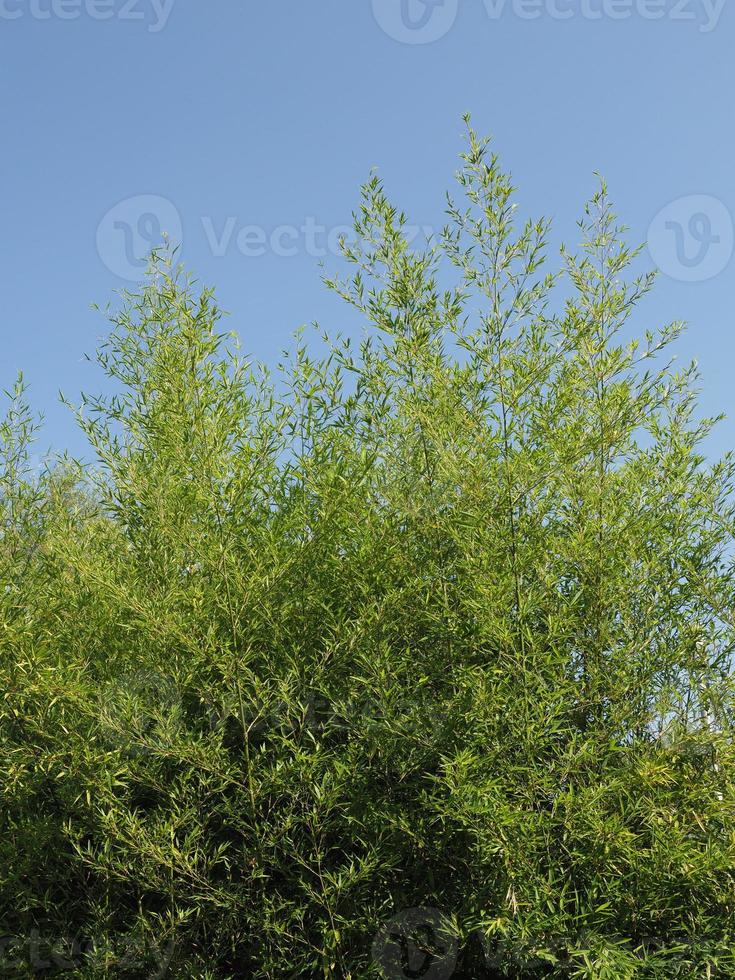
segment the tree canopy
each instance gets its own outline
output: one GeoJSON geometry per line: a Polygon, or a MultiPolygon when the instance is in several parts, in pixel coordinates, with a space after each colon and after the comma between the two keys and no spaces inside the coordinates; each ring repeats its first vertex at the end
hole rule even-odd
{"type": "Polygon", "coordinates": [[[518,222],[513,187],[490,147],[470,129],[441,239],[417,250],[376,175],[364,185],[341,275],[326,281],[365,321],[364,339],[327,338],[317,353],[300,334],[292,355],[273,372],[242,357],[210,290],[196,286],[167,248],[153,255],[148,279],[109,311],[113,328],[96,356],[110,383],[74,408],[91,450],[86,462],[60,456],[38,469],[30,465],[36,423],[19,380],[0,430],[0,890],[1,962],[22,976],[47,968],[74,968],[77,975],[290,978],[696,978],[733,977],[735,798],[733,735],[733,459],[708,460],[701,445],[714,422],[697,414],[697,367],[677,371],[666,355],[683,326],[674,323],[631,340],[633,316],[655,277],[630,273],[638,252],[627,245],[602,182],[580,223],[583,243],[549,271],[547,220],[518,222]]]}

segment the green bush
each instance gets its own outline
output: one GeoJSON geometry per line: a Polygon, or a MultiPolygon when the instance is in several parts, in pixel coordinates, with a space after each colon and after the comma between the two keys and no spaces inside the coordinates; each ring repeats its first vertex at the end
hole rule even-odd
{"type": "Polygon", "coordinates": [[[603,185],[587,207],[580,255],[563,252],[562,273],[545,272],[547,221],[514,227],[513,188],[486,145],[471,131],[458,178],[464,199],[448,205],[449,224],[437,246],[415,252],[377,177],[365,185],[352,240],[343,242],[348,277],[328,282],[371,328],[359,345],[338,338],[318,357],[299,339],[293,357],[273,374],[240,358],[209,289],[199,291],[164,249],[139,292],[125,295],[97,359],[109,378],[106,397],[85,397],[76,410],[93,462],[60,457],[37,473],[28,457],[36,426],[20,381],[0,433],[0,766],[0,910],[2,970],[21,977],[67,969],[79,976],[316,978],[417,977],[719,978],[735,976],[733,693],[732,459],[708,463],[700,447],[713,422],[696,416],[696,369],[676,373],[660,355],[681,331],[678,324],[629,342],[629,320],[654,278],[624,279],[636,255],[622,240],[603,185]]]}

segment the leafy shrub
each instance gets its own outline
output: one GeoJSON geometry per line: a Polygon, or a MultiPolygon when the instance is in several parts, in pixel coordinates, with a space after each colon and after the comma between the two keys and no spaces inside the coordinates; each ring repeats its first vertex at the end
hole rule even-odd
{"type": "Polygon", "coordinates": [[[632,978],[733,976],[734,843],[731,652],[733,648],[732,459],[708,464],[700,446],[714,421],[696,418],[694,367],[679,373],[660,359],[681,325],[625,341],[631,317],[654,277],[624,278],[636,255],[622,240],[603,185],[587,207],[580,255],[564,252],[561,273],[545,272],[547,221],[514,226],[513,188],[486,144],[471,131],[458,178],[464,201],[449,204],[449,224],[436,248],[413,251],[377,177],[365,185],[352,240],[342,245],[350,275],[328,282],[371,326],[359,345],[338,338],[318,357],[302,341],[277,375],[241,359],[209,289],[198,290],[166,250],[153,257],[149,278],[111,314],[113,331],[98,353],[110,394],[84,398],[76,411],[94,462],[61,458],[36,473],[28,455],[36,426],[19,382],[3,427],[0,466],[0,761],[3,769],[0,868],[4,963],[18,975],[71,967],[79,975],[284,978],[398,976],[632,978]]]}

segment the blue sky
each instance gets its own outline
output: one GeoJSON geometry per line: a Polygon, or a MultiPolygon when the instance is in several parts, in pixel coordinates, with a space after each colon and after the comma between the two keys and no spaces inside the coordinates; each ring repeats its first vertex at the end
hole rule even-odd
{"type": "Polygon", "coordinates": [[[677,347],[682,362],[697,356],[704,376],[702,408],[730,414],[708,446],[716,454],[735,443],[733,216],[735,212],[735,8],[717,0],[298,0],[0,0],[0,287],[2,298],[0,384],[7,387],[21,367],[32,386],[34,404],[48,417],[42,445],[81,451],[82,442],[56,395],[99,390],[103,379],[85,359],[107,327],[90,303],[103,303],[138,274],[135,256],[164,230],[181,236],[183,257],[205,283],[214,284],[246,351],[273,363],[297,326],[316,320],[331,331],[355,328],[343,307],[320,283],[320,260],[332,271],[340,266],[330,247],[356,204],[361,181],[377,166],[390,195],[416,225],[439,227],[461,144],[461,113],[470,110],[477,129],[494,135],[496,149],[513,173],[523,213],[551,215],[559,237],[576,244],[575,222],[601,170],[633,241],[650,241],[649,258],[664,270],[643,315],[652,325],[678,317],[690,321],[689,333],[677,347]]]}

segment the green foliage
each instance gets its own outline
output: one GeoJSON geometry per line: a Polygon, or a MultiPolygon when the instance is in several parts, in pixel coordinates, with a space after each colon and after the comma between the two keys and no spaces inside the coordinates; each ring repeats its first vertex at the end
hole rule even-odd
{"type": "Polygon", "coordinates": [[[371,327],[360,344],[336,339],[318,359],[302,341],[276,375],[241,358],[209,290],[198,291],[166,252],[154,255],[147,283],[111,313],[113,331],[98,353],[111,395],[84,398],[76,411],[94,462],[62,459],[33,470],[29,451],[36,427],[19,381],[0,431],[0,763],[3,773],[0,825],[0,953],[20,977],[64,963],[79,975],[284,978],[402,976],[605,978],[733,977],[735,802],[731,659],[734,642],[732,458],[709,464],[700,447],[714,421],[697,419],[695,368],[677,372],[661,358],[681,325],[629,340],[631,318],[653,277],[629,278],[633,261],[602,185],[585,212],[580,254],[564,253],[561,272],[546,273],[547,221],[515,225],[512,185],[487,146],[470,130],[447,227],[435,247],[414,252],[376,176],[364,188],[353,240],[342,243],[348,274],[329,283],[371,327]],[[423,970],[394,972],[388,924],[396,915],[409,955],[423,970]]]}

